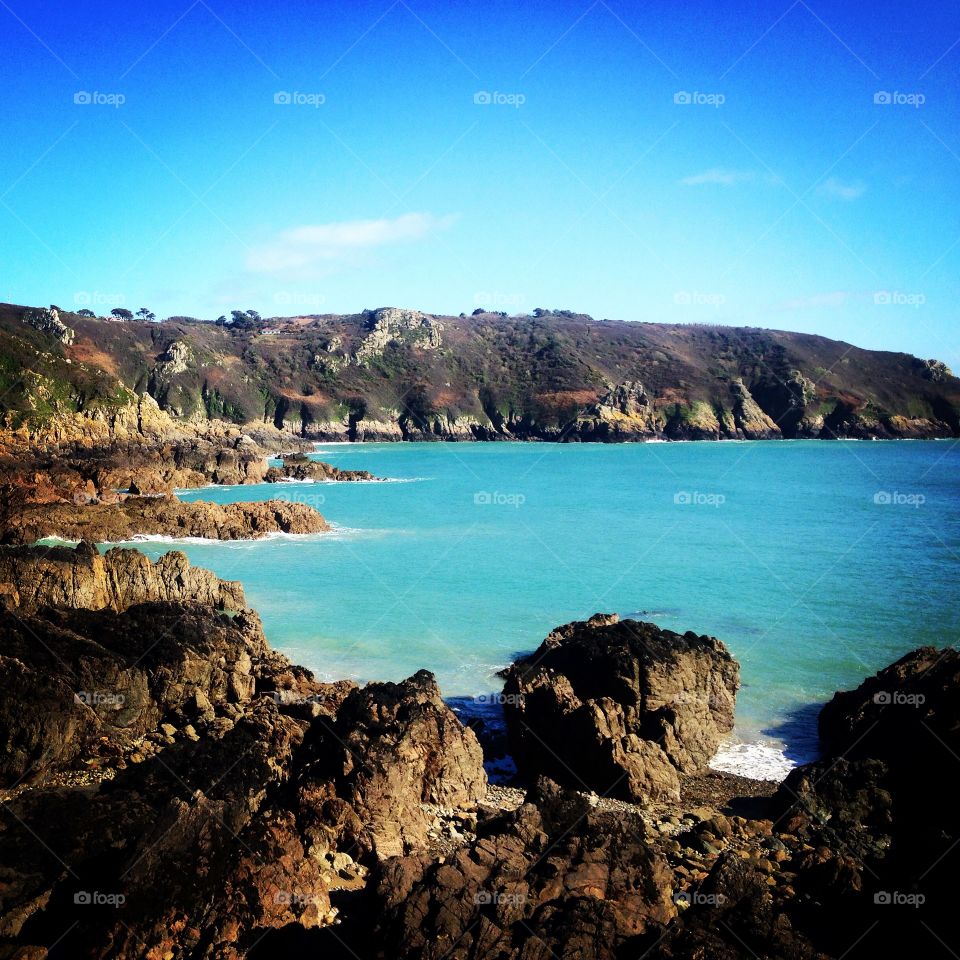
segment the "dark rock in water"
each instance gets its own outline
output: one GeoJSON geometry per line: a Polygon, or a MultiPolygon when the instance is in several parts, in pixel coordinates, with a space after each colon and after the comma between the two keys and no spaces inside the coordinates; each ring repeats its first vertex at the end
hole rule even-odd
{"type": "Polygon", "coordinates": [[[570,623],[552,632],[534,653],[517,661],[507,671],[504,702],[513,755],[521,775],[532,778],[543,773],[564,784],[630,800],[680,799],[679,773],[696,772],[714,755],[723,735],[731,730],[740,669],[720,640],[691,633],[680,635],[648,623],[619,619],[614,615],[597,615],[587,622],[570,623]]]}
{"type": "Polygon", "coordinates": [[[283,457],[279,467],[270,467],[263,478],[267,482],[281,482],[285,480],[331,482],[377,481],[382,479],[365,470],[344,470],[325,462],[314,460],[304,454],[291,454],[283,457]]]}

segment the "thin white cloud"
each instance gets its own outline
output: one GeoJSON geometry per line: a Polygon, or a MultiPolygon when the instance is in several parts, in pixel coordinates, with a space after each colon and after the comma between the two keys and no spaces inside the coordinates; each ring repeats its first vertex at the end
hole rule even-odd
{"type": "Polygon", "coordinates": [[[834,177],[829,177],[818,189],[818,193],[827,197],[848,202],[854,201],[864,195],[867,188],[865,184],[859,181],[853,182],[846,182],[834,177]]]}
{"type": "Polygon", "coordinates": [[[359,220],[300,226],[279,233],[273,240],[252,250],[246,260],[247,270],[258,273],[304,276],[330,273],[342,266],[356,264],[370,251],[386,246],[416,241],[449,227],[455,218],[451,216],[438,217],[428,213],[409,213],[393,219],[359,220]]]}
{"type": "Polygon", "coordinates": [[[739,183],[750,181],[754,179],[753,172],[728,170],[717,168],[712,168],[705,171],[682,178],[679,182],[684,185],[693,186],[708,184],[727,186],[733,186],[739,183]]]}

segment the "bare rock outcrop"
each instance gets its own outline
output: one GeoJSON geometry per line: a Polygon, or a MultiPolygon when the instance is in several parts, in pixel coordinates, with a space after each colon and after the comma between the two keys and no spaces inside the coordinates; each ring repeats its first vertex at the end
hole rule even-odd
{"type": "Polygon", "coordinates": [[[391,344],[416,346],[421,349],[437,349],[441,343],[443,324],[431,316],[415,310],[387,307],[368,312],[366,319],[366,333],[354,356],[355,363],[364,364],[377,357],[391,344]]]}
{"type": "Polygon", "coordinates": [[[51,336],[61,343],[67,346],[73,343],[76,332],[61,321],[57,307],[52,306],[48,309],[27,310],[23,316],[23,322],[36,329],[51,336]]]}
{"type": "Polygon", "coordinates": [[[373,955],[384,960],[471,960],[475,958],[555,958],[559,960],[617,960],[626,944],[655,924],[665,924],[676,915],[671,873],[662,857],[645,843],[644,824],[628,814],[593,810],[585,798],[543,779],[515,812],[489,821],[478,830],[477,839],[440,864],[423,855],[394,859],[385,864],[379,878],[381,913],[373,955]]]}
{"type": "Polygon", "coordinates": [[[328,463],[312,459],[304,454],[290,454],[283,457],[281,466],[269,468],[264,478],[265,482],[281,482],[285,480],[327,482],[374,481],[380,479],[367,470],[347,470],[338,468],[328,463]]]}
{"type": "Polygon", "coordinates": [[[133,605],[151,602],[191,602],[204,604],[219,610],[241,611],[247,606],[240,582],[222,580],[203,568],[193,567],[183,552],[171,551],[153,562],[137,550],[114,548],[101,555],[89,542],[81,542],[75,550],[67,547],[0,548],[0,593],[9,608],[27,613],[46,607],[95,610],[109,609],[120,613],[133,605]]]}
{"type": "Polygon", "coordinates": [[[330,529],[322,515],[309,505],[281,500],[219,504],[204,501],[182,502],[173,497],[143,497],[131,496],[114,503],[97,503],[79,504],[58,502],[29,504],[6,517],[3,542],[14,544],[32,544],[41,539],[54,537],[69,540],[88,540],[92,542],[127,542],[139,536],[156,535],[178,538],[195,537],[219,540],[255,539],[276,533],[301,534],[323,533],[330,529]]]}
{"type": "Polygon", "coordinates": [[[485,795],[487,782],[480,746],[473,731],[464,727],[443,700],[434,676],[425,670],[400,683],[373,683],[348,695],[325,735],[326,770],[333,771],[337,794],[348,802],[364,824],[373,853],[380,858],[399,855],[424,846],[433,817],[422,808],[424,803],[442,807],[472,806],[485,795]]]}
{"type": "Polygon", "coordinates": [[[733,725],[733,711],[740,669],[720,640],[690,632],[680,635],[648,623],[620,619],[613,615],[597,615],[589,621],[570,623],[552,632],[535,652],[515,662],[506,672],[504,699],[512,752],[520,772],[529,779],[544,774],[564,784],[630,800],[679,799],[679,772],[691,773],[705,766],[733,725]]]}

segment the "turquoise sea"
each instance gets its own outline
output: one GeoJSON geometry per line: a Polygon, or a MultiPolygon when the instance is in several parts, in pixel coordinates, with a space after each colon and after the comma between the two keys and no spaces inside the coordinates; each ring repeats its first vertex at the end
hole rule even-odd
{"type": "MultiPolygon", "coordinates": [[[[482,443],[319,445],[316,456],[345,468],[363,468],[401,482],[267,485],[193,490],[182,496],[223,502],[283,496],[316,505],[337,528],[332,535],[237,543],[178,544],[194,562],[243,583],[273,645],[326,678],[400,679],[425,666],[437,674],[446,697],[488,695],[501,687],[495,673],[520,652],[533,649],[553,626],[605,610],[722,638],[743,665],[736,736],[715,763],[722,768],[777,774],[815,753],[815,705],[919,644],[955,645],[960,637],[960,446],[954,442],[659,442],[621,445],[482,443]]],[[[170,549],[169,542],[141,545],[152,556],[170,549]]]]}

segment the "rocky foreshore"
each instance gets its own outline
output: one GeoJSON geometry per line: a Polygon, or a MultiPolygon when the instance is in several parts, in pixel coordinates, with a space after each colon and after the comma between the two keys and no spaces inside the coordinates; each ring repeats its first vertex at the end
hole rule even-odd
{"type": "Polygon", "coordinates": [[[201,538],[217,540],[257,539],[273,534],[314,534],[328,531],[330,526],[319,512],[307,504],[278,499],[259,502],[220,504],[202,501],[183,502],[171,496],[129,496],[115,503],[93,503],[78,505],[67,503],[29,504],[7,515],[2,542],[10,544],[31,544],[46,538],[57,538],[69,541],[87,540],[97,543],[129,542],[139,536],[160,536],[174,538],[201,538]]]}
{"type": "Polygon", "coordinates": [[[254,539],[276,533],[301,534],[324,532],[330,528],[322,516],[302,498],[283,493],[266,502],[245,502],[222,505],[204,502],[184,503],[177,498],[173,488],[193,488],[209,485],[277,484],[279,489],[284,482],[368,482],[382,479],[364,470],[346,470],[310,458],[303,451],[285,452],[275,450],[281,439],[273,432],[252,437],[223,425],[198,428],[189,436],[148,398],[142,398],[139,406],[148,408],[160,424],[159,428],[149,416],[136,439],[113,423],[108,440],[89,446],[84,437],[89,417],[64,417],[59,430],[33,445],[17,431],[0,431],[0,543],[23,544],[50,537],[98,542],[124,542],[140,536],[191,537],[223,540],[254,539]]]}
{"type": "Polygon", "coordinates": [[[323,683],[270,648],[239,584],[222,581],[173,552],[153,564],[134,550],[114,549],[103,555],[86,542],[75,548],[0,547],[0,956],[15,958],[246,958],[317,955],[358,960],[579,960],[583,958],[854,958],[893,954],[949,956],[954,944],[952,901],[960,838],[939,786],[960,748],[960,653],[924,647],[831,702],[820,717],[824,756],[776,786],[710,772],[705,766],[732,719],[738,667],[720,641],[605,616],[559,628],[510,670],[504,694],[522,787],[487,786],[480,743],[446,704],[426,670],[401,683],[323,683]],[[611,763],[630,790],[611,789],[611,763]],[[584,763],[588,749],[604,762],[584,763]]]}

